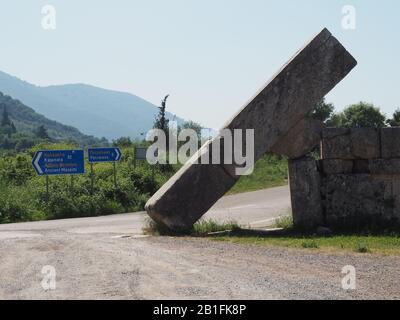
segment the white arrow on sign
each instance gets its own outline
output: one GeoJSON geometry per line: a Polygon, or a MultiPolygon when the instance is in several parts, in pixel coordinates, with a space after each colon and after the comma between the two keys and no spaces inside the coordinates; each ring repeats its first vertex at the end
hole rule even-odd
{"type": "Polygon", "coordinates": [[[39,164],[39,160],[41,159],[42,153],[43,152],[39,152],[36,157],[35,161],[34,162],[34,166],[37,170],[40,173],[38,174],[43,174],[43,172],[39,164]]]}
{"type": "Polygon", "coordinates": [[[117,155],[116,158],[117,162],[119,160],[121,155],[117,147],[115,150],[115,151],[117,155]]]}

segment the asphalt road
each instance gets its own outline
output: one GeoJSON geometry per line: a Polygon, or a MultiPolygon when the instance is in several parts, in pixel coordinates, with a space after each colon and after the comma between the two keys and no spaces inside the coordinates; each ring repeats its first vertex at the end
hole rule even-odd
{"type": "MultiPolygon", "coordinates": [[[[353,254],[347,255],[321,254],[305,250],[292,250],[280,248],[240,245],[203,239],[143,236],[141,230],[146,218],[143,213],[129,214],[87,218],[0,225],[0,299],[261,299],[305,299],[400,298],[399,258],[393,257],[379,257],[353,254]],[[353,265],[357,271],[357,290],[346,291],[341,287],[342,269],[345,265],[353,265]],[[55,271],[55,290],[48,286],[47,277],[41,272],[47,269],[55,271]]],[[[289,209],[289,195],[287,186],[224,198],[206,215],[222,221],[234,219],[247,226],[259,227],[270,224],[272,218],[287,213],[289,209]]]]}

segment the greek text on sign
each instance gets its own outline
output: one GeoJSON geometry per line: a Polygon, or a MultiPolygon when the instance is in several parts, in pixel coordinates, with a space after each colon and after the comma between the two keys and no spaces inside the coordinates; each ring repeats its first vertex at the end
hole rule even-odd
{"type": "Polygon", "coordinates": [[[84,150],[43,150],[41,151],[37,151],[33,158],[32,163],[33,166],[38,175],[63,175],[84,174],[84,150]]]}
{"type": "Polygon", "coordinates": [[[121,157],[122,154],[120,149],[118,148],[113,147],[111,148],[92,148],[88,149],[88,157],[89,163],[104,162],[115,162],[120,161],[121,157]]]}

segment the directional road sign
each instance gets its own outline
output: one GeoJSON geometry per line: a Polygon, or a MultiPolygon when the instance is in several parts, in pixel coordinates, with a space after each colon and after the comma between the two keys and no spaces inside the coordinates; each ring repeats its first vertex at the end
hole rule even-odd
{"type": "Polygon", "coordinates": [[[111,148],[89,148],[88,151],[88,157],[89,163],[104,162],[115,162],[120,161],[121,157],[122,154],[120,149],[118,148],[113,147],[111,148]]]}
{"type": "Polygon", "coordinates": [[[84,174],[84,150],[42,150],[36,152],[35,156],[33,157],[32,164],[38,175],[65,175],[84,174]]]}

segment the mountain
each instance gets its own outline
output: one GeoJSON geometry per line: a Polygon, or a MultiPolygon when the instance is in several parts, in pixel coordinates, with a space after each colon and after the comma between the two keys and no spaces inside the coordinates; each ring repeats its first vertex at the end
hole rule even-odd
{"type": "Polygon", "coordinates": [[[64,125],[53,120],[48,119],[42,115],[37,113],[31,108],[26,106],[19,101],[14,99],[11,97],[0,92],[0,115],[3,115],[4,109],[6,109],[10,119],[15,126],[17,132],[32,135],[35,133],[40,126],[44,126],[47,130],[48,135],[53,139],[62,140],[72,139],[82,145],[89,145],[98,144],[100,140],[92,136],[84,135],[77,129],[73,127],[64,125]]]}
{"type": "MultiPolygon", "coordinates": [[[[75,127],[85,134],[113,139],[123,136],[128,136],[133,138],[140,137],[140,134],[152,128],[155,117],[158,112],[158,108],[149,102],[132,94],[104,89],[84,84],[73,84],[42,87],[34,85],[0,71],[0,91],[13,97],[48,118],[75,127]]],[[[172,120],[175,116],[168,112],[167,117],[172,120]]],[[[175,118],[178,123],[184,122],[179,118],[175,118]]]]}

